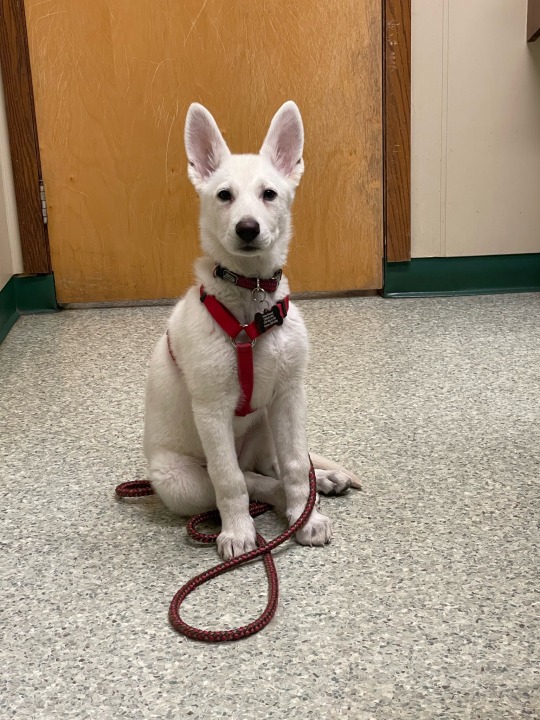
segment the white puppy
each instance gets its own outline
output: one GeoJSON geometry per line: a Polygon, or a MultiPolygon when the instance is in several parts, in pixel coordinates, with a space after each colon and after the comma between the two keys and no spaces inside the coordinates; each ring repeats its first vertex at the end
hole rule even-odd
{"type": "MultiPolygon", "coordinates": [[[[295,305],[263,313],[290,294],[287,280],[278,273],[286,261],[291,234],[291,204],[303,171],[303,126],[298,107],[289,100],[275,114],[259,154],[231,155],[212,115],[200,104],[191,104],[186,118],[185,136],[189,176],[199,195],[201,242],[205,256],[195,264],[198,281],[177,304],[170,319],[167,333],[161,337],[153,354],[147,388],[144,446],[152,486],[167,506],[183,516],[218,507],[223,525],[218,540],[218,553],[226,560],[256,547],[255,527],[248,511],[250,498],[271,503],[293,523],[304,510],[309,490],[309,461],[306,434],[306,403],[304,382],[309,342],[301,315],[295,305]],[[237,348],[202,301],[214,297],[243,325],[248,325],[259,312],[259,328],[272,325],[257,338],[251,352],[243,332],[237,339],[252,358],[252,397],[240,379],[237,348]],[[266,290],[251,290],[257,279],[266,290]]],[[[339,494],[351,487],[361,487],[358,478],[334,463],[313,455],[319,493],[339,494]]],[[[322,545],[331,541],[331,521],[316,509],[296,537],[301,544],[322,545]]]]}

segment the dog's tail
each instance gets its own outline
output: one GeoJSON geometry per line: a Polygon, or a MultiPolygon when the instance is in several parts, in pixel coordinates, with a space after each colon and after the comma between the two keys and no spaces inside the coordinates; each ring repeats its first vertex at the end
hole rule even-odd
{"type": "Polygon", "coordinates": [[[351,480],[351,487],[358,489],[362,489],[362,484],[360,479],[350,471],[337,463],[317,454],[310,454],[313,465],[316,469],[337,471],[345,474],[351,480]]]}

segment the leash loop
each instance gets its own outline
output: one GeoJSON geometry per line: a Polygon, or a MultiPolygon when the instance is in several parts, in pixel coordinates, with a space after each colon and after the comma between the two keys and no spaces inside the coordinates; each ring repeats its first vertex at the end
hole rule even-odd
{"type": "MultiPolygon", "coordinates": [[[[279,596],[279,582],[272,551],[292,537],[307,521],[315,505],[317,496],[315,471],[310,461],[309,482],[309,496],[303,512],[293,525],[271,541],[267,541],[257,532],[257,548],[242,555],[217,565],[193,578],[181,587],[172,599],[169,610],[169,622],[176,631],[192,639],[210,643],[234,641],[246,638],[262,630],[273,618],[277,608],[279,596]],[[261,615],[249,624],[234,629],[213,631],[196,628],[186,623],[180,616],[180,607],[189,594],[205,583],[222,574],[260,557],[263,561],[268,581],[268,597],[267,604],[261,615]]],[[[218,533],[203,533],[197,530],[198,525],[206,521],[219,518],[219,512],[216,510],[196,515],[189,520],[186,527],[189,536],[196,541],[204,543],[214,543],[218,537],[218,533]]],[[[124,482],[116,487],[116,494],[120,497],[136,497],[153,494],[153,490],[149,481],[124,482]]],[[[250,503],[250,514],[254,518],[270,510],[273,506],[263,503],[250,503]]]]}

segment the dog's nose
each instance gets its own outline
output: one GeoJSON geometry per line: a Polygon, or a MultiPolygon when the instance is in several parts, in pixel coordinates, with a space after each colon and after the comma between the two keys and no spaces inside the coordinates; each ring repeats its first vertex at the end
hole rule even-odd
{"type": "Polygon", "coordinates": [[[235,227],[236,233],[244,242],[249,243],[253,241],[260,233],[260,227],[258,222],[252,218],[247,218],[238,222],[235,227]]]}

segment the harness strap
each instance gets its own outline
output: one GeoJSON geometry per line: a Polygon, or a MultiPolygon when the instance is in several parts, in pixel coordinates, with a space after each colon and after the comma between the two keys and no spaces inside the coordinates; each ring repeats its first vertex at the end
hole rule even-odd
{"type": "Polygon", "coordinates": [[[251,400],[253,392],[254,382],[254,372],[252,342],[246,343],[235,343],[237,355],[238,375],[242,393],[239,403],[235,411],[236,416],[243,417],[255,411],[251,407],[251,400]]]}
{"type": "Polygon", "coordinates": [[[214,319],[233,341],[244,329],[251,341],[255,340],[258,334],[252,323],[246,326],[241,325],[236,318],[223,304],[219,302],[215,296],[207,294],[202,285],[200,291],[200,299],[214,319]]]}
{"type": "Polygon", "coordinates": [[[242,390],[242,396],[234,415],[242,417],[254,412],[251,406],[254,382],[253,351],[253,345],[258,337],[276,325],[281,325],[287,315],[289,307],[289,295],[284,298],[271,308],[261,313],[256,313],[254,320],[247,325],[242,325],[228,309],[212,295],[207,294],[203,285],[200,289],[200,299],[212,317],[230,338],[236,349],[239,382],[242,390]],[[251,342],[237,342],[236,339],[244,331],[251,342]]]}
{"type": "Polygon", "coordinates": [[[177,360],[172,349],[171,341],[169,331],[168,329],[166,332],[166,337],[168,350],[169,354],[175,365],[179,368],[177,360]]]}
{"type": "MultiPolygon", "coordinates": [[[[273,306],[262,313],[256,313],[253,321],[247,325],[242,325],[228,309],[212,295],[207,294],[202,285],[200,291],[200,299],[213,318],[229,337],[236,350],[237,360],[238,376],[242,392],[241,398],[234,415],[242,417],[254,412],[251,405],[254,383],[253,348],[257,338],[275,326],[282,325],[288,313],[289,307],[289,296],[285,297],[273,306]],[[249,339],[249,342],[237,342],[236,338],[244,331],[249,339]]],[[[168,351],[171,358],[175,365],[179,367],[173,351],[169,331],[167,330],[166,335],[168,351]]]]}
{"type": "MultiPolygon", "coordinates": [[[[253,390],[254,380],[252,350],[252,342],[246,343],[234,343],[237,351],[238,373],[240,383],[242,391],[242,396],[234,415],[242,417],[254,412],[250,405],[253,390]]],[[[169,330],[167,330],[166,335],[168,351],[171,359],[179,370],[179,365],[172,349],[169,330]]]]}

